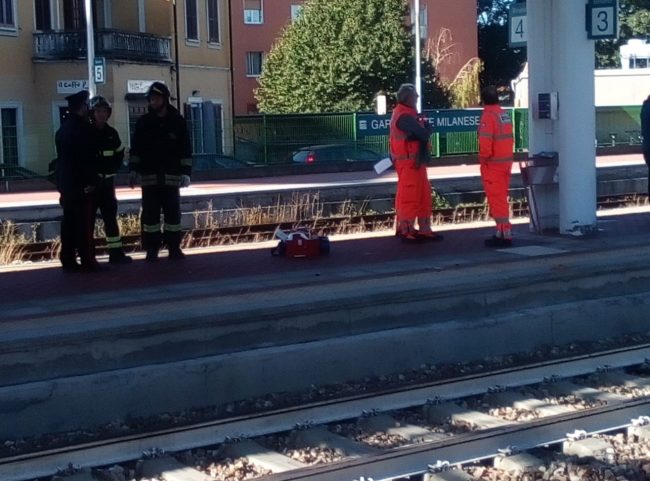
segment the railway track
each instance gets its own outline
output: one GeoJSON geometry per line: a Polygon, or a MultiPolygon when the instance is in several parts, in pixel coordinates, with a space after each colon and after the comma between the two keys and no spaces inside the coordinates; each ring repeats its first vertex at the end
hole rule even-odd
{"type": "Polygon", "coordinates": [[[227,459],[239,469],[251,469],[258,479],[266,481],[331,481],[414,479],[436,480],[453,479],[474,479],[461,470],[451,478],[445,477],[446,467],[471,465],[478,461],[563,442],[576,452],[592,457],[604,456],[609,452],[605,442],[589,435],[630,428],[631,436],[650,438],[650,431],[644,426],[650,419],[650,344],[495,371],[371,394],[366,394],[251,415],[56,449],[0,458],[0,480],[21,481],[51,476],[62,466],[77,466],[74,481],[131,479],[145,477],[175,481],[195,481],[245,478],[218,477],[225,469],[217,461],[227,459]]]}
{"type": "MultiPolygon", "coordinates": [[[[392,229],[394,213],[336,216],[299,221],[236,226],[205,228],[197,228],[187,231],[184,240],[184,247],[205,247],[273,240],[275,228],[289,229],[298,224],[307,225],[323,234],[361,232],[369,232],[392,229]]],[[[434,223],[442,225],[476,221],[489,219],[486,205],[468,205],[449,208],[443,208],[434,210],[434,223]]],[[[21,261],[31,261],[48,260],[54,258],[58,245],[58,241],[46,241],[22,244],[17,247],[17,255],[21,261]]],[[[638,203],[639,196],[635,194],[624,195],[598,198],[598,209],[611,209],[638,203]]],[[[140,235],[135,234],[122,236],[125,250],[129,252],[141,250],[140,235]]],[[[523,200],[512,203],[513,218],[529,216],[527,204],[523,200]]],[[[103,239],[96,239],[96,247],[98,255],[107,254],[107,249],[103,239]]]]}

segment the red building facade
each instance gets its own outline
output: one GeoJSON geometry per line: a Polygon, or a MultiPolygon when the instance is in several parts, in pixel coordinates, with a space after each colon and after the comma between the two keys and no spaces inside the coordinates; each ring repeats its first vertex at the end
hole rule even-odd
{"type": "MultiPolygon", "coordinates": [[[[258,79],[262,71],[265,57],[285,26],[297,16],[305,0],[231,0],[232,63],[233,77],[233,106],[235,115],[244,115],[258,112],[253,92],[258,86],[258,79]]],[[[478,47],[477,43],[476,0],[420,0],[420,6],[424,18],[421,33],[429,38],[421,40],[423,48],[435,45],[442,29],[446,29],[452,35],[442,45],[446,47],[444,61],[439,68],[442,79],[451,80],[468,60],[477,56],[478,47]]]]}

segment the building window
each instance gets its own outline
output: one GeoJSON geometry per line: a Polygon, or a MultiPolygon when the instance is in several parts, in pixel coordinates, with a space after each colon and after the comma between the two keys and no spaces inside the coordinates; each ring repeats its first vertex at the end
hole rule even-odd
{"type": "Polygon", "coordinates": [[[296,21],[299,17],[303,8],[303,5],[299,5],[293,4],[291,6],[291,19],[292,23],[296,21]]]}
{"type": "Polygon", "coordinates": [[[199,41],[198,30],[198,21],[197,0],[185,0],[185,9],[186,31],[186,39],[192,41],[199,41]]]}
{"type": "Polygon", "coordinates": [[[50,0],[34,0],[35,27],[37,31],[48,31],[52,30],[52,24],[51,7],[50,0]]]}
{"type": "Polygon", "coordinates": [[[85,18],[84,5],[82,0],[64,0],[63,7],[63,17],[65,30],[81,30],[85,29],[85,18]]]}
{"type": "Polygon", "coordinates": [[[7,29],[15,29],[16,27],[14,9],[14,0],[0,0],[0,28],[7,29]]]}
{"type": "Polygon", "coordinates": [[[17,108],[0,108],[0,142],[1,146],[0,155],[0,164],[6,166],[19,166],[18,147],[18,112],[17,108]]]}
{"type": "Polygon", "coordinates": [[[244,0],[244,23],[249,24],[263,24],[263,0],[244,0]]]}
{"type": "Polygon", "coordinates": [[[208,43],[220,43],[219,17],[218,4],[218,0],[207,0],[207,10],[208,32],[208,43]]]}
{"type": "Polygon", "coordinates": [[[642,69],[648,68],[649,64],[649,58],[637,57],[630,57],[629,64],[629,68],[634,69],[635,69],[644,68],[642,69]]]}
{"type": "Polygon", "coordinates": [[[247,52],[246,56],[246,60],[247,64],[246,67],[246,76],[260,76],[262,72],[263,52],[247,52]]]}
{"type": "Polygon", "coordinates": [[[217,159],[223,155],[223,131],[222,104],[210,101],[199,102],[186,104],[184,111],[192,144],[193,152],[193,169],[199,170],[213,168],[219,166],[217,159]]]}

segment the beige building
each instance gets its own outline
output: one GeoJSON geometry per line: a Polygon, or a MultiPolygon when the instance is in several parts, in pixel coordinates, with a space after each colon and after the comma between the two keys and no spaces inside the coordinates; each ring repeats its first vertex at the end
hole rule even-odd
{"type": "MultiPolygon", "coordinates": [[[[104,96],[113,104],[112,124],[118,129],[124,143],[128,144],[135,121],[147,109],[144,94],[152,81],[159,80],[168,85],[172,94],[172,103],[179,106],[188,121],[193,141],[197,168],[217,167],[224,156],[232,155],[232,115],[228,0],[92,0],[95,37],[95,63],[106,67],[98,69],[97,94],[104,96]]],[[[84,0],[0,0],[0,162],[0,168],[16,166],[43,174],[54,155],[54,134],[67,113],[65,96],[87,87],[88,72],[84,0]]]]}

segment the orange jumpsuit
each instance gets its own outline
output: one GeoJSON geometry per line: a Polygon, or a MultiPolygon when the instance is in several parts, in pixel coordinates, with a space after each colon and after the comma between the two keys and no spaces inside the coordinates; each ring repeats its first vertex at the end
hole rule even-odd
{"type": "Polygon", "coordinates": [[[392,114],[390,128],[390,149],[391,157],[397,173],[398,179],[397,190],[395,202],[396,217],[399,235],[405,236],[417,234],[415,227],[416,219],[421,233],[427,234],[431,232],[432,198],[431,187],[427,175],[426,165],[419,165],[418,156],[422,142],[405,131],[399,129],[397,125],[399,118],[404,115],[412,116],[417,119],[417,110],[403,104],[398,104],[392,114]]]}
{"type": "Polygon", "coordinates": [[[491,215],[497,224],[497,236],[507,239],[511,238],[511,225],[509,219],[509,210],[508,195],[513,159],[513,147],[514,143],[512,123],[510,114],[498,105],[486,105],[482,114],[478,133],[479,137],[479,156],[481,176],[491,215]]]}

